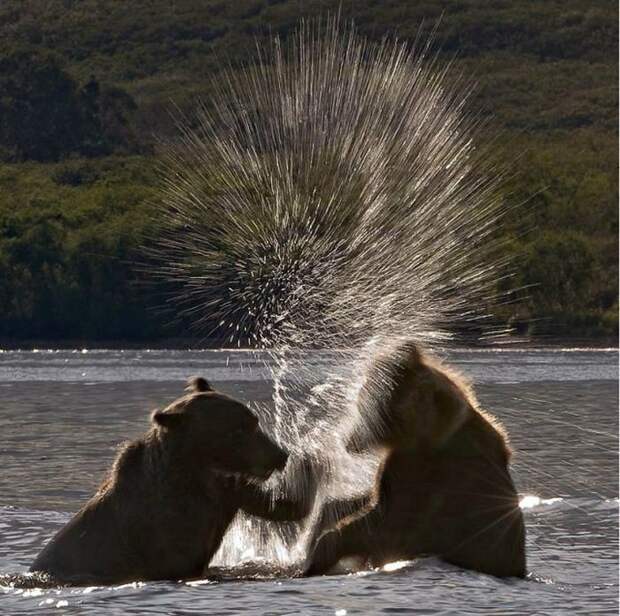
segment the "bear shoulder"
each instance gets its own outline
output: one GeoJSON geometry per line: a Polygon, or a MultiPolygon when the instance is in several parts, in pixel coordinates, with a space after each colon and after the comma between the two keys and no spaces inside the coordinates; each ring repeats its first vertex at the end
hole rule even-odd
{"type": "Polygon", "coordinates": [[[503,449],[506,461],[510,460],[512,456],[512,449],[508,433],[503,424],[495,415],[479,407],[475,408],[481,430],[488,433],[490,437],[497,441],[498,445],[503,449]]]}
{"type": "Polygon", "coordinates": [[[482,438],[502,450],[506,460],[510,460],[512,452],[507,431],[501,421],[494,415],[481,407],[475,393],[470,379],[453,367],[447,365],[438,358],[419,351],[416,361],[449,381],[457,397],[461,399],[471,410],[472,414],[469,423],[473,425],[482,438]]]}
{"type": "Polygon", "coordinates": [[[117,455],[109,472],[97,491],[97,496],[101,496],[118,486],[120,481],[126,481],[140,471],[143,463],[147,446],[146,439],[142,438],[132,441],[127,441],[121,444],[117,455]]]}

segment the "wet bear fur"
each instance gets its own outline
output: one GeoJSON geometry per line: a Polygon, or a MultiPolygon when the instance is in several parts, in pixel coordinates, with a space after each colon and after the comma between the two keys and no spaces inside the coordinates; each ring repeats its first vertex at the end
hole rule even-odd
{"type": "Polygon", "coordinates": [[[355,500],[329,502],[324,507],[311,548],[306,571],[308,575],[327,573],[342,559],[356,559],[374,567],[423,555],[435,555],[458,566],[497,576],[524,576],[526,572],[524,525],[517,494],[508,469],[511,453],[505,430],[494,417],[480,408],[470,387],[455,373],[422,352],[414,344],[405,344],[388,356],[378,357],[370,371],[359,398],[360,415],[346,446],[353,453],[382,449],[385,455],[372,494],[355,500]]]}

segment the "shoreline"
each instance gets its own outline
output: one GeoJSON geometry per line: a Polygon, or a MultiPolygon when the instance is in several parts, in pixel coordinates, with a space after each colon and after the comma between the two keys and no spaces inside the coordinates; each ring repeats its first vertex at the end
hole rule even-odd
{"type": "MultiPolygon", "coordinates": [[[[209,351],[222,350],[232,352],[243,352],[257,349],[230,347],[226,347],[211,339],[179,338],[170,338],[146,341],[118,340],[88,340],[76,339],[54,340],[38,339],[28,340],[0,339],[0,354],[4,351],[66,351],[75,350],[98,351],[111,350],[196,351],[209,351]]],[[[550,349],[616,351],[620,350],[619,339],[612,337],[582,338],[576,337],[561,338],[544,336],[529,338],[516,336],[493,343],[484,344],[473,341],[469,344],[462,342],[445,345],[444,349],[456,351],[462,349],[495,351],[529,349],[550,349]]]]}

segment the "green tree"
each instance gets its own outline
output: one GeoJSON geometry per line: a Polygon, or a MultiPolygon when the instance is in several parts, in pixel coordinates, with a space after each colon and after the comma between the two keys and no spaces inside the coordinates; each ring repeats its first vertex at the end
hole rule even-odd
{"type": "Polygon", "coordinates": [[[71,154],[79,154],[87,156],[99,156],[107,154],[124,145],[131,149],[132,139],[127,127],[127,116],[137,108],[130,96],[118,88],[102,88],[93,77],[82,87],[60,67],[57,59],[51,54],[41,54],[26,48],[0,57],[0,156],[9,161],[35,160],[40,161],[54,161],[71,154]]]}

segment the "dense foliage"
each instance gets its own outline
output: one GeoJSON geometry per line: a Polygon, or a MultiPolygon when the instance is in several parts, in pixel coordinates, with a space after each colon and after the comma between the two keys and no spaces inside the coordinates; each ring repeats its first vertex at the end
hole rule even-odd
{"type": "Polygon", "coordinates": [[[422,41],[435,29],[435,47],[454,69],[479,80],[473,106],[492,119],[490,134],[499,134],[498,158],[512,162],[513,172],[505,197],[514,207],[503,232],[518,271],[504,286],[520,288],[516,302],[501,309],[505,318],[529,332],[574,336],[610,335],[617,331],[617,5],[611,2],[496,0],[347,1],[249,0],[136,0],[129,5],[111,0],[5,0],[0,6],[0,166],[0,337],[7,339],[142,339],[185,334],[185,326],[164,326],[169,318],[160,311],[161,301],[144,283],[137,248],[150,228],[148,204],[155,194],[155,135],[173,134],[172,104],[190,110],[200,96],[207,93],[222,66],[246,61],[254,54],[255,40],[277,33],[285,38],[292,32],[299,17],[317,15],[342,4],[342,15],[353,18],[362,32],[376,40],[390,33],[412,41],[420,31],[422,41]]]}
{"type": "Polygon", "coordinates": [[[57,59],[49,55],[42,55],[28,49],[6,54],[0,58],[0,119],[0,159],[7,161],[35,160],[40,161],[54,161],[69,155],[100,156],[112,153],[115,149],[130,145],[133,141],[127,129],[128,116],[135,108],[135,104],[129,95],[119,88],[109,87],[102,89],[96,79],[92,78],[81,87],[60,67],[57,59]]]}

